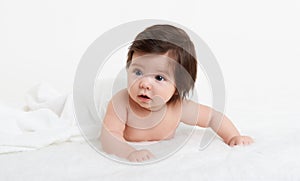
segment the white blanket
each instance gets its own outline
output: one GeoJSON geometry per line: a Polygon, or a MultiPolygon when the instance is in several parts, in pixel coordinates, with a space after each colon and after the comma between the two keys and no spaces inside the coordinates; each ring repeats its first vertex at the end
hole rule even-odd
{"type": "MultiPolygon", "coordinates": [[[[251,110],[246,112],[240,107],[245,100],[234,102],[235,117],[234,121],[243,134],[251,135],[256,140],[253,145],[242,147],[238,146],[232,148],[216,137],[206,149],[199,150],[205,130],[198,128],[184,147],[170,157],[160,162],[139,167],[120,164],[101,156],[85,142],[73,142],[82,139],[73,116],[72,95],[61,95],[49,86],[41,84],[29,91],[26,98],[27,112],[5,106],[0,104],[0,153],[8,153],[40,149],[36,151],[8,154],[0,154],[0,168],[3,172],[0,176],[0,180],[132,180],[252,180],[300,180],[300,160],[299,156],[300,148],[299,144],[300,140],[299,133],[300,128],[298,106],[289,107],[289,114],[283,111],[271,113],[273,109],[283,110],[289,104],[284,100],[279,101],[271,107],[262,106],[264,111],[250,114],[251,110]],[[52,144],[54,146],[46,147],[52,144]]],[[[190,128],[182,124],[178,129],[174,139],[160,142],[157,146],[151,147],[151,151],[158,157],[164,156],[164,151],[182,140],[190,132],[190,128]]],[[[292,105],[299,105],[295,100],[292,105]]]]}
{"type": "Polygon", "coordinates": [[[61,95],[50,86],[44,83],[36,86],[29,90],[26,96],[26,106],[24,107],[25,111],[11,108],[0,104],[0,153],[5,153],[23,151],[33,150],[45,147],[51,144],[75,140],[81,137],[79,129],[78,129],[74,118],[73,107],[73,102],[72,95],[61,95]]]}
{"type": "MultiPolygon", "coordinates": [[[[278,128],[267,126],[250,126],[251,135],[255,136],[255,144],[245,147],[230,147],[217,138],[204,150],[199,150],[199,143],[205,130],[197,129],[193,135],[183,148],[167,159],[152,164],[137,166],[126,165],[115,162],[102,156],[93,149],[87,143],[81,142],[73,142],[56,145],[35,151],[18,153],[14,154],[0,155],[0,169],[2,173],[0,176],[0,180],[38,180],[49,181],[54,180],[58,181],[71,180],[114,180],[118,181],[127,180],[147,181],[154,180],[158,181],[171,180],[177,181],[186,180],[194,180],[217,181],[222,180],[235,181],[248,180],[263,181],[268,180],[277,181],[300,180],[300,160],[298,156],[300,149],[298,144],[300,140],[296,131],[290,127],[292,131],[287,130],[280,132],[278,128]],[[269,129],[263,133],[264,129],[269,129]]],[[[161,147],[153,149],[153,153],[158,157],[164,146],[181,137],[187,132],[187,126],[180,130],[174,140],[167,141],[161,143],[161,147]]]]}

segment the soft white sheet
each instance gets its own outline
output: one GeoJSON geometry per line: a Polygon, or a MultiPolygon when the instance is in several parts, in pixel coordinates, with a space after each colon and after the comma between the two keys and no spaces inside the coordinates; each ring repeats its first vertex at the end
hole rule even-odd
{"type": "MultiPolygon", "coordinates": [[[[280,132],[274,129],[273,133],[277,132],[277,136],[270,136],[269,133],[261,133],[252,127],[249,131],[255,138],[256,143],[250,146],[230,148],[217,138],[204,150],[199,150],[199,143],[204,132],[204,129],[197,129],[193,135],[183,148],[170,157],[157,163],[139,166],[125,165],[109,160],[101,155],[84,142],[69,142],[58,145],[53,145],[49,147],[35,151],[3,155],[0,155],[0,160],[1,180],[41,180],[45,181],[56,180],[137,180],[207,180],[207,181],[216,180],[300,180],[299,170],[300,166],[300,160],[298,156],[300,149],[298,145],[300,141],[296,131],[286,131],[280,132]]],[[[187,127],[183,126],[180,132],[176,135],[175,140],[179,138],[190,131],[187,127]]],[[[159,155],[160,149],[153,150],[153,152],[159,155]]]]}
{"type": "MultiPolygon", "coordinates": [[[[299,132],[300,128],[299,115],[292,106],[289,115],[284,112],[270,114],[270,109],[280,109],[286,105],[284,101],[278,100],[276,105],[268,109],[262,106],[261,113],[250,114],[252,109],[246,110],[240,107],[245,100],[233,101],[236,113],[234,121],[243,134],[252,135],[256,141],[253,145],[244,147],[239,146],[232,148],[223,143],[217,136],[210,145],[204,149],[200,149],[200,143],[207,130],[198,128],[183,147],[173,155],[163,160],[150,164],[137,166],[121,164],[108,159],[98,152],[101,148],[95,150],[86,142],[77,138],[81,138],[70,113],[71,97],[59,95],[44,84],[34,88],[27,101],[29,112],[25,112],[0,105],[0,136],[0,146],[2,154],[0,154],[0,180],[107,180],[226,180],[300,180],[300,159],[299,132]],[[48,101],[57,99],[61,101],[48,101]],[[59,107],[63,109],[54,109],[59,107]]],[[[159,158],[164,155],[166,150],[180,142],[192,131],[190,126],[180,125],[174,139],[161,142],[151,148],[152,152],[159,158]]]]}
{"type": "Polygon", "coordinates": [[[46,84],[39,84],[28,91],[26,98],[25,111],[8,107],[0,104],[0,154],[4,153],[33,150],[42,148],[51,144],[67,141],[81,137],[81,135],[75,121],[73,113],[72,95],[62,95],[57,92],[50,86],[46,84]]]}

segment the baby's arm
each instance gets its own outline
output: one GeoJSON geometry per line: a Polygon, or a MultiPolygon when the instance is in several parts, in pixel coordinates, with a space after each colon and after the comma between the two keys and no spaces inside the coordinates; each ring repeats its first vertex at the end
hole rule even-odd
{"type": "MultiPolygon", "coordinates": [[[[212,109],[211,108],[212,112],[211,120],[208,125],[222,138],[223,138],[224,142],[231,146],[238,145],[247,145],[253,143],[253,139],[251,137],[247,136],[241,136],[239,132],[231,121],[223,114],[219,112],[212,109]]],[[[200,107],[204,107],[203,105],[199,105],[200,109],[204,109],[200,107]]],[[[199,122],[203,121],[200,119],[201,120],[198,119],[199,122]]]]}
{"type": "Polygon", "coordinates": [[[113,106],[112,101],[110,101],[107,108],[106,115],[105,115],[102,127],[100,138],[103,150],[108,153],[111,154],[124,158],[127,158],[130,153],[134,151],[135,151],[135,149],[126,143],[125,139],[123,137],[123,132],[125,128],[125,123],[121,120],[120,119],[115,112],[113,106]]]}
{"type": "Polygon", "coordinates": [[[211,127],[224,141],[226,143],[231,146],[238,145],[244,145],[251,144],[253,141],[251,137],[245,136],[241,136],[239,132],[230,120],[223,114],[210,108],[210,107],[195,103],[196,102],[184,100],[186,101],[183,101],[183,111],[182,122],[187,123],[185,124],[196,125],[202,127],[211,127]]]}
{"type": "Polygon", "coordinates": [[[148,160],[154,157],[154,156],[150,151],[146,150],[137,150],[129,145],[130,144],[127,144],[123,137],[124,136],[117,131],[111,131],[106,128],[108,127],[103,127],[102,130],[101,135],[100,137],[102,146],[104,151],[110,154],[113,154],[119,157],[124,158],[132,162],[139,162],[148,160]]]}
{"type": "Polygon", "coordinates": [[[137,150],[133,147],[128,144],[127,143],[123,136],[126,124],[126,117],[127,113],[126,108],[126,100],[124,101],[123,97],[122,93],[118,94],[109,102],[106,113],[103,123],[100,138],[103,150],[109,154],[113,154],[119,157],[127,159],[130,161],[134,161],[138,162],[150,159],[154,157],[149,150],[137,150]],[[114,105],[112,100],[117,101],[115,105],[114,105]]]}

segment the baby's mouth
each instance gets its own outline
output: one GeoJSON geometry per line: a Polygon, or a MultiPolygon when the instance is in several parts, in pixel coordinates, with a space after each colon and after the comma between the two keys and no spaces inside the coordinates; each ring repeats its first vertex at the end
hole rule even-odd
{"type": "Polygon", "coordinates": [[[138,97],[141,101],[146,102],[150,101],[152,99],[146,95],[138,95],[138,97]]]}

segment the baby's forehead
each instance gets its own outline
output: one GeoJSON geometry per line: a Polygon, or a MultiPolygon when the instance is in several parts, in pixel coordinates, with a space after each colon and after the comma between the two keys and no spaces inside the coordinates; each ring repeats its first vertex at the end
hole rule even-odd
{"type": "Polygon", "coordinates": [[[148,66],[164,68],[168,69],[172,67],[176,62],[175,60],[166,55],[156,54],[152,54],[148,53],[146,54],[135,56],[134,55],[130,64],[133,66],[143,66],[147,67],[148,66]]]}

